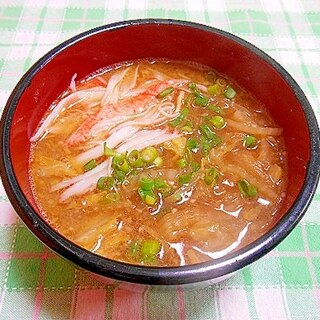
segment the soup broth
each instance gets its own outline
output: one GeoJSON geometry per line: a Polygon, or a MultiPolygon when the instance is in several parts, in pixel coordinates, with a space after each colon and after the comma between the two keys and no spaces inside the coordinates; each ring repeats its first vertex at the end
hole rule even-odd
{"type": "Polygon", "coordinates": [[[79,82],[73,77],[69,87],[52,105],[31,140],[30,174],[34,195],[43,215],[58,232],[80,246],[101,256],[133,264],[160,266],[176,266],[197,263],[221,257],[250,243],[265,233],[273,223],[285,195],[287,168],[286,153],[281,129],[273,121],[264,107],[251,95],[231,80],[206,67],[189,63],[155,60],[130,62],[100,70],[79,82]]]}

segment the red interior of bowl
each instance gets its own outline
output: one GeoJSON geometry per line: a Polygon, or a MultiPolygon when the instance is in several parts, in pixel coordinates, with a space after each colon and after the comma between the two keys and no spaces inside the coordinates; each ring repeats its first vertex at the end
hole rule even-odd
{"type": "Polygon", "coordinates": [[[28,169],[30,138],[36,129],[45,112],[58,95],[66,89],[70,82],[71,77],[76,73],[80,79],[100,68],[123,61],[145,58],[166,58],[174,60],[194,61],[211,67],[233,79],[251,92],[265,105],[280,127],[284,129],[285,142],[288,150],[289,166],[289,174],[288,193],[280,214],[286,212],[296,198],[303,184],[310,155],[309,133],[303,110],[293,91],[281,76],[277,70],[252,51],[220,34],[188,26],[164,24],[145,24],[143,25],[134,25],[123,28],[100,32],[79,41],[63,50],[41,68],[32,80],[19,101],[15,112],[11,129],[11,135],[10,148],[13,166],[17,179],[28,200],[37,211],[36,205],[32,195],[28,174],[28,169]]]}

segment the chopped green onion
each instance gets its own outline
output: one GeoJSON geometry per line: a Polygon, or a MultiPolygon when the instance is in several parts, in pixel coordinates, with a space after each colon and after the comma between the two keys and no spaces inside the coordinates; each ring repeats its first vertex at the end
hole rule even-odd
{"type": "Polygon", "coordinates": [[[243,179],[238,181],[238,186],[241,193],[246,197],[255,197],[258,193],[257,189],[252,185],[245,179],[243,179]]]}
{"type": "Polygon", "coordinates": [[[193,90],[197,89],[197,85],[193,82],[191,82],[188,84],[188,88],[192,90],[193,90]]]}
{"type": "Polygon", "coordinates": [[[125,180],[126,174],[126,173],[120,170],[114,170],[113,175],[115,179],[119,182],[123,182],[125,180]]]}
{"type": "Polygon", "coordinates": [[[127,161],[128,160],[124,160],[122,164],[119,168],[119,169],[125,173],[128,173],[130,171],[130,167],[127,161]]]}
{"type": "Polygon", "coordinates": [[[212,95],[216,95],[217,94],[219,90],[219,85],[217,84],[213,84],[215,85],[211,85],[207,87],[208,93],[212,95]]]}
{"type": "Polygon", "coordinates": [[[243,139],[244,143],[244,146],[248,148],[254,148],[256,146],[257,142],[257,141],[256,137],[255,137],[251,135],[245,135],[243,139]]]}
{"type": "Polygon", "coordinates": [[[193,131],[192,127],[188,126],[182,126],[180,130],[185,133],[192,133],[193,131]]]}
{"type": "Polygon", "coordinates": [[[202,152],[204,156],[207,156],[211,150],[213,148],[220,144],[222,142],[221,138],[215,135],[210,139],[206,139],[206,137],[202,137],[200,143],[202,152]]]}
{"type": "Polygon", "coordinates": [[[89,171],[93,169],[97,166],[97,163],[95,159],[93,159],[91,160],[84,165],[84,170],[85,172],[89,171]]]}
{"type": "Polygon", "coordinates": [[[144,258],[145,257],[152,257],[156,256],[159,252],[161,248],[161,244],[159,241],[155,240],[144,240],[142,243],[141,248],[141,252],[144,258]]]}
{"type": "Polygon", "coordinates": [[[112,158],[112,167],[117,167],[117,166],[122,164],[122,163],[125,158],[126,157],[122,154],[118,155],[117,155],[112,158]]]}
{"type": "Polygon", "coordinates": [[[157,167],[161,167],[163,163],[163,159],[160,157],[158,157],[154,159],[153,164],[157,166],[157,167]]]}
{"type": "Polygon", "coordinates": [[[184,105],[185,107],[189,107],[191,104],[194,97],[194,96],[191,92],[184,100],[184,105]]]}
{"type": "Polygon", "coordinates": [[[200,94],[199,94],[195,97],[194,101],[194,105],[199,106],[206,107],[209,101],[210,100],[206,97],[200,94]]]}
{"type": "Polygon", "coordinates": [[[208,146],[210,149],[220,144],[221,142],[221,138],[216,135],[211,129],[208,125],[207,125],[204,124],[199,126],[199,129],[203,136],[201,139],[201,145],[202,149],[207,147],[204,145],[208,145],[208,146]]]}
{"type": "Polygon", "coordinates": [[[132,150],[127,156],[127,158],[130,164],[136,162],[140,157],[139,151],[137,150],[132,150]]]}
{"type": "Polygon", "coordinates": [[[139,183],[139,187],[138,192],[141,198],[147,205],[152,206],[157,202],[157,198],[153,191],[155,186],[155,181],[152,179],[146,177],[142,177],[139,183]]]}
{"type": "Polygon", "coordinates": [[[214,139],[216,135],[215,134],[210,128],[208,125],[207,125],[204,124],[199,126],[199,129],[203,136],[208,139],[214,139]]]}
{"type": "Polygon", "coordinates": [[[210,168],[205,171],[204,180],[207,185],[210,185],[215,184],[219,176],[219,173],[217,169],[215,168],[210,168]]]}
{"type": "Polygon", "coordinates": [[[174,88],[173,87],[169,87],[165,89],[156,96],[159,99],[161,99],[167,96],[173,92],[174,90],[174,88]]]}
{"type": "Polygon", "coordinates": [[[191,81],[188,85],[188,87],[192,92],[194,97],[195,95],[196,97],[200,95],[201,95],[200,92],[200,91],[197,86],[196,83],[192,82],[191,81]]]}
{"type": "Polygon", "coordinates": [[[190,110],[188,109],[190,108],[185,107],[184,108],[183,107],[179,116],[173,120],[170,121],[170,124],[175,127],[179,125],[187,116],[188,115],[190,110]]]}
{"type": "Polygon", "coordinates": [[[148,190],[140,188],[138,188],[138,192],[140,196],[143,201],[145,200],[146,195],[153,196],[154,196],[154,194],[153,190],[148,190]]]}
{"type": "Polygon", "coordinates": [[[131,241],[129,247],[129,251],[132,256],[137,257],[140,253],[141,248],[141,244],[140,242],[135,240],[136,241],[131,241]]]}
{"type": "Polygon", "coordinates": [[[111,190],[115,183],[115,181],[114,177],[109,176],[107,177],[100,177],[97,182],[97,189],[102,190],[111,190]]]}
{"type": "Polygon", "coordinates": [[[151,179],[146,177],[142,177],[140,181],[139,186],[143,194],[143,197],[147,196],[145,195],[153,196],[153,190],[155,189],[161,192],[166,192],[171,188],[163,179],[159,178],[151,179]]]}
{"type": "Polygon", "coordinates": [[[224,111],[222,109],[215,105],[211,104],[209,104],[208,109],[211,110],[220,115],[223,115],[224,113],[224,111]]]}
{"type": "Polygon", "coordinates": [[[150,179],[146,177],[142,177],[139,184],[140,188],[144,190],[153,190],[154,186],[154,180],[152,179],[150,179]]]}
{"type": "Polygon", "coordinates": [[[178,178],[178,184],[181,186],[189,184],[193,177],[193,173],[188,173],[184,174],[181,174],[178,178]]]}
{"type": "Polygon", "coordinates": [[[161,242],[151,239],[147,239],[149,240],[140,241],[142,240],[136,240],[129,242],[129,255],[136,260],[139,260],[144,263],[151,264],[149,263],[154,264],[156,261],[157,254],[160,252],[161,248],[161,242]]]}
{"type": "Polygon", "coordinates": [[[192,172],[196,172],[196,171],[200,170],[201,166],[198,162],[194,161],[192,161],[190,165],[192,170],[192,172]]]}
{"type": "Polygon", "coordinates": [[[191,121],[187,120],[180,128],[181,131],[185,133],[192,133],[193,131],[193,125],[191,121]]]}
{"type": "Polygon", "coordinates": [[[152,206],[157,202],[157,200],[155,196],[153,196],[146,194],[148,195],[146,195],[144,200],[147,205],[152,206]]]}
{"type": "Polygon", "coordinates": [[[122,165],[125,159],[125,155],[123,154],[119,154],[121,155],[117,155],[112,158],[112,166],[113,168],[117,168],[117,167],[122,165]]]}
{"type": "Polygon", "coordinates": [[[156,195],[154,193],[152,189],[148,190],[140,188],[139,187],[138,192],[142,200],[148,205],[154,205],[157,201],[156,195]]]}
{"type": "Polygon", "coordinates": [[[183,132],[193,132],[193,123],[191,121],[187,120],[186,120],[182,126],[181,124],[180,130],[183,132]]]}
{"type": "Polygon", "coordinates": [[[231,86],[227,86],[227,87],[224,92],[224,96],[229,99],[233,99],[235,97],[236,93],[236,92],[231,86]]]}
{"type": "Polygon", "coordinates": [[[217,146],[221,144],[222,140],[221,137],[220,137],[216,135],[215,134],[214,139],[213,137],[210,141],[210,144],[212,148],[217,146]]]}
{"type": "Polygon", "coordinates": [[[163,179],[159,178],[155,178],[154,181],[154,187],[158,190],[165,188],[167,188],[168,185],[167,184],[163,179]]]}
{"type": "Polygon", "coordinates": [[[124,172],[126,174],[130,171],[130,167],[124,155],[120,155],[118,156],[114,156],[112,159],[112,167],[116,170],[124,172]]]}
{"type": "Polygon", "coordinates": [[[133,150],[128,154],[127,158],[130,165],[135,168],[142,168],[144,165],[144,163],[142,159],[138,150],[133,150]]]}
{"type": "Polygon", "coordinates": [[[206,141],[202,141],[201,144],[201,148],[202,152],[205,157],[208,156],[208,155],[212,148],[211,147],[210,143],[206,141]]]}
{"type": "Polygon", "coordinates": [[[175,202],[179,202],[179,201],[183,200],[183,195],[179,192],[174,193],[172,196],[170,196],[171,199],[172,197],[175,202]]]}
{"type": "Polygon", "coordinates": [[[187,115],[188,115],[190,111],[189,108],[185,107],[183,109],[182,107],[181,114],[180,114],[183,118],[181,119],[185,119],[187,115]]]}
{"type": "Polygon", "coordinates": [[[120,195],[116,192],[112,192],[114,193],[109,193],[103,196],[104,200],[104,201],[108,203],[112,203],[116,202],[120,200],[120,195]]]}
{"type": "Polygon", "coordinates": [[[153,194],[153,191],[151,191],[147,192],[147,191],[140,188],[138,188],[138,193],[141,199],[144,201],[145,198],[147,193],[149,193],[153,194]]]}
{"type": "Polygon", "coordinates": [[[182,159],[184,158],[180,159],[177,161],[177,164],[178,168],[183,168],[187,167],[187,163],[188,164],[186,160],[187,159],[182,159]]]}
{"type": "Polygon", "coordinates": [[[108,157],[119,156],[119,154],[115,151],[108,147],[106,141],[104,144],[104,155],[108,157]]]}
{"type": "Polygon", "coordinates": [[[156,148],[154,147],[148,147],[144,149],[143,149],[141,153],[141,157],[144,162],[147,163],[152,163],[158,156],[158,152],[156,148]]]}
{"type": "Polygon", "coordinates": [[[155,178],[154,181],[154,187],[155,189],[160,191],[163,192],[161,191],[166,191],[171,188],[163,179],[159,178],[155,178]]]}
{"type": "Polygon", "coordinates": [[[191,151],[195,153],[199,150],[199,145],[197,140],[193,138],[189,138],[186,143],[186,148],[191,151]]]}
{"type": "Polygon", "coordinates": [[[225,125],[225,121],[224,118],[218,115],[213,117],[209,120],[211,122],[216,129],[220,129],[225,125]]]}

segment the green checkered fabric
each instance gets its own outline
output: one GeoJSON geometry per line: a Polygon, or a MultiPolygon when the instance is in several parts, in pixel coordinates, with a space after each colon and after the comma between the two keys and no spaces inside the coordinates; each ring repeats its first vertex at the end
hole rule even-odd
{"type": "MultiPolygon", "coordinates": [[[[133,291],[126,290],[126,285],[116,282],[104,284],[93,278],[84,271],[57,256],[42,245],[18,219],[8,200],[4,190],[0,188],[0,319],[198,319],[320,319],[320,188],[317,193],[306,215],[299,225],[277,248],[254,264],[237,273],[231,278],[218,284],[194,290],[176,289],[166,291],[160,288],[137,288],[133,291]]],[[[320,117],[320,2],[315,0],[246,0],[242,1],[228,0],[116,0],[77,1],[73,0],[0,0],[0,110],[2,110],[13,88],[21,76],[38,58],[61,42],[81,32],[100,25],[121,20],[141,18],[167,18],[193,21],[209,25],[234,33],[261,48],[285,67],[303,89],[314,109],[316,116],[320,117]]]]}

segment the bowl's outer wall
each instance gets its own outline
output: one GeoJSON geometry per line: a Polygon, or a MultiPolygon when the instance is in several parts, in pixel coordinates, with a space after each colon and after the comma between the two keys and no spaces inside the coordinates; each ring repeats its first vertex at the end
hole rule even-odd
{"type": "MultiPolygon", "coordinates": [[[[27,199],[36,211],[38,210],[32,194],[28,173],[28,166],[30,146],[29,140],[50,105],[68,86],[73,75],[77,73],[78,80],[97,70],[112,64],[130,60],[149,58],[165,58],[175,60],[192,61],[209,66],[235,80],[238,84],[252,92],[267,108],[284,132],[289,161],[289,173],[288,194],[282,208],[282,213],[292,206],[304,182],[310,156],[310,137],[304,111],[293,91],[274,66],[262,59],[261,54],[257,54],[243,45],[232,40],[233,36],[226,37],[224,33],[203,27],[195,27],[188,24],[154,23],[138,24],[134,23],[121,28],[117,27],[111,30],[97,29],[90,37],[84,36],[70,42],[67,47],[55,49],[49,58],[42,59],[42,65],[32,69],[17,87],[7,105],[16,106],[10,133],[10,154],[16,178],[27,199]],[[25,81],[32,79],[24,91],[25,81]],[[24,90],[20,100],[20,93],[24,90]]],[[[24,210],[15,205],[16,209],[39,238],[46,242],[45,235],[34,227],[30,218],[25,218],[24,210]]],[[[133,281],[125,272],[131,269],[124,266],[120,275],[113,271],[104,270],[105,273],[122,279],[128,276],[127,280],[133,281]]],[[[210,266],[204,266],[197,269],[198,277],[194,276],[193,281],[204,280],[203,270],[209,270],[210,266]]],[[[215,271],[218,276],[225,274],[229,270],[222,264],[217,266],[215,271]]],[[[167,277],[166,281],[174,281],[179,272],[175,270],[167,277]]],[[[260,252],[251,256],[247,263],[252,261],[262,254],[262,250],[258,244],[260,252]]],[[[283,234],[290,223],[285,222],[279,229],[283,234]]],[[[273,235],[270,239],[270,249],[279,237],[273,235]]],[[[79,263],[81,252],[74,250],[79,257],[72,260],[79,263]]],[[[307,199],[300,210],[304,210],[311,199],[307,199]]],[[[149,280],[149,273],[145,272],[145,281],[149,280]]],[[[157,280],[161,281],[162,272],[160,272],[157,280]]],[[[299,212],[293,219],[295,225],[299,212]]],[[[92,263],[91,270],[97,269],[92,263]]],[[[195,271],[190,268],[189,275],[195,271]]],[[[16,202],[11,194],[11,201],[16,202]]],[[[52,248],[57,244],[50,243],[52,248]]],[[[234,271],[232,266],[229,271],[234,271]]],[[[309,187],[313,190],[314,186],[309,187]]]]}

